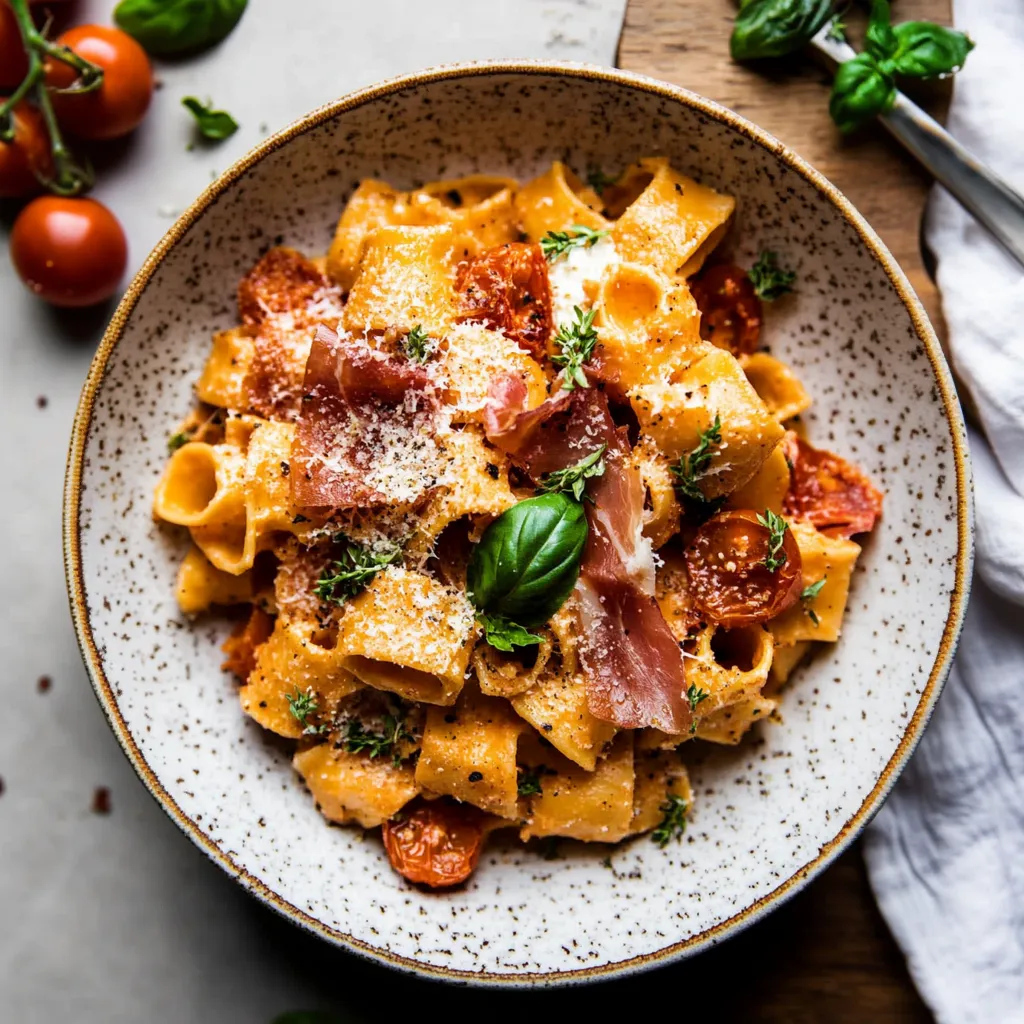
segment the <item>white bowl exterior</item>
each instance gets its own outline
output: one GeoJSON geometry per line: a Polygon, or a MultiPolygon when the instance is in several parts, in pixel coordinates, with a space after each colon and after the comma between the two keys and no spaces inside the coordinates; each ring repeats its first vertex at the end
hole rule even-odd
{"type": "Polygon", "coordinates": [[[907,308],[859,231],[815,185],[782,158],[728,125],[663,94],[593,78],[495,73],[428,82],[348,108],[270,153],[225,188],[157,266],[125,325],[96,392],[84,450],[80,512],[81,572],[87,621],[123,726],[159,786],[194,826],[194,837],[274,904],[283,902],[348,945],[431,969],[508,977],[600,971],[628,960],[639,964],[744,912],[820,857],[875,790],[917,710],[947,632],[969,512],[966,497],[958,508],[957,415],[951,426],[932,364],[907,308]],[[408,885],[388,867],[377,837],[327,825],[290,767],[288,753],[241,713],[234,682],[218,669],[224,626],[217,620],[184,621],[173,599],[174,575],[185,545],[179,532],[155,525],[148,511],[171,431],[192,400],[191,389],[207,355],[211,332],[234,324],[236,282],[267,247],[281,241],[312,254],[325,250],[342,204],[360,179],[373,175],[404,186],[478,170],[530,177],[555,158],[612,169],[650,154],[666,154],[677,167],[738,198],[737,254],[743,263],[767,246],[798,272],[796,297],[768,309],[765,339],[801,376],[816,402],[806,418],[811,440],[858,462],[886,491],[885,516],[867,544],[855,575],[842,639],[797,673],[782,702],[782,724],[766,723],[738,749],[703,749],[691,762],[696,805],[684,841],[660,851],[646,836],[613,849],[565,842],[550,862],[510,842],[489,848],[464,890],[434,895],[408,885]]]}

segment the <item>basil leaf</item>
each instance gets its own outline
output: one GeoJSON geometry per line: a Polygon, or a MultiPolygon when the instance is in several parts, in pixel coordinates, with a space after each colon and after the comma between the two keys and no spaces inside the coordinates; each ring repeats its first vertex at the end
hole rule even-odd
{"type": "Polygon", "coordinates": [[[801,49],[824,24],[831,14],[831,0],[748,0],[740,6],[730,41],[731,56],[737,61],[784,56],[801,49]]]}
{"type": "Polygon", "coordinates": [[[536,645],[543,642],[543,638],[529,632],[523,627],[501,616],[496,615],[492,616],[481,612],[476,616],[479,623],[485,628],[485,640],[490,646],[507,653],[511,653],[514,647],[524,647],[536,645]]]}
{"type": "Polygon", "coordinates": [[[896,96],[896,90],[891,76],[885,73],[870,55],[863,53],[841,65],[837,70],[830,99],[829,110],[831,117],[845,135],[871,120],[876,115],[887,112],[891,108],[896,96]]]}
{"type": "Polygon", "coordinates": [[[893,68],[898,74],[916,78],[924,78],[956,72],[962,67],[968,54],[974,47],[974,43],[963,33],[927,22],[913,21],[896,25],[894,31],[897,47],[892,59],[893,68]]]}
{"type": "Polygon", "coordinates": [[[233,30],[245,11],[248,0],[121,0],[114,11],[114,20],[119,27],[138,41],[149,53],[157,55],[170,55],[207,48],[221,41],[233,30]]]}
{"type": "Polygon", "coordinates": [[[219,141],[227,138],[236,132],[239,126],[235,120],[227,111],[212,109],[212,101],[208,101],[205,105],[195,97],[185,97],[182,101],[183,106],[191,112],[195,118],[198,130],[203,137],[210,140],[219,141]]]}
{"type": "Polygon", "coordinates": [[[467,591],[475,607],[489,615],[497,615],[528,628],[543,623],[558,611],[575,585],[588,529],[583,505],[562,493],[552,493],[524,500],[505,512],[489,526],[474,549],[468,566],[467,591]]]}
{"type": "Polygon", "coordinates": [[[877,61],[881,62],[893,56],[897,48],[897,41],[895,33],[891,25],[891,12],[888,0],[874,0],[865,36],[865,51],[877,61]]]}

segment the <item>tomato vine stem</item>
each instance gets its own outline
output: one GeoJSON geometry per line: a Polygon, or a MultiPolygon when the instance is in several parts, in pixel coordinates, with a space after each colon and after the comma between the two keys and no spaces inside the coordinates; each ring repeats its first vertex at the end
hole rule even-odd
{"type": "Polygon", "coordinates": [[[40,179],[49,190],[61,195],[76,195],[88,189],[93,184],[93,175],[88,167],[78,163],[65,144],[54,112],[45,80],[45,56],[71,66],[78,73],[74,84],[64,92],[88,92],[100,87],[103,80],[103,68],[75,54],[69,47],[51,43],[36,27],[29,9],[28,0],[7,0],[17,22],[28,59],[28,70],[22,82],[0,106],[0,141],[11,143],[15,134],[12,113],[17,104],[28,97],[33,99],[43,116],[47,129],[55,171],[53,179],[40,179]]]}

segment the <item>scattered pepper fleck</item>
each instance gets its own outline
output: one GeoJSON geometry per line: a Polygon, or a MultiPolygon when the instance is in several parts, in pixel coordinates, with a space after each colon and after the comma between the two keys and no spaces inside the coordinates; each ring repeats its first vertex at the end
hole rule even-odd
{"type": "Polygon", "coordinates": [[[106,787],[101,786],[95,788],[91,808],[92,812],[96,814],[109,815],[111,810],[110,790],[106,787]]]}
{"type": "Polygon", "coordinates": [[[48,404],[48,400],[47,396],[43,395],[39,395],[36,400],[36,404],[38,408],[42,409],[46,408],[48,404]]]}
{"type": "Polygon", "coordinates": [[[47,675],[41,675],[37,682],[37,691],[40,693],[46,693],[51,689],[52,683],[51,677],[47,675]]]}
{"type": "Polygon", "coordinates": [[[478,771],[474,771],[470,773],[468,778],[471,783],[482,781],[484,777],[482,773],[478,771]]]}

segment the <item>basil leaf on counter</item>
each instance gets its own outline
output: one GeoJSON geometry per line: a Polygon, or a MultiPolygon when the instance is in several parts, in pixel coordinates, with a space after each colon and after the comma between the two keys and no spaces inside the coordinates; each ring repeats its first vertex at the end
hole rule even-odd
{"type": "Polygon", "coordinates": [[[208,140],[219,141],[227,138],[236,132],[239,126],[231,114],[225,111],[213,109],[211,100],[204,104],[195,97],[184,97],[181,104],[192,113],[195,118],[197,127],[201,135],[208,140]]]}
{"type": "Polygon", "coordinates": [[[738,12],[730,42],[731,56],[738,61],[784,56],[803,48],[832,15],[831,0],[746,0],[738,12]]]}
{"type": "Polygon", "coordinates": [[[910,21],[895,26],[894,31],[897,47],[891,59],[894,70],[901,75],[914,78],[926,78],[955,72],[962,67],[969,53],[974,47],[974,43],[963,33],[925,21],[910,21]]]}
{"type": "Polygon", "coordinates": [[[562,493],[552,493],[524,500],[505,512],[489,526],[472,552],[467,575],[467,592],[475,607],[488,615],[502,617],[527,629],[545,622],[558,611],[576,584],[588,528],[583,505],[562,493]]]}
{"type": "Polygon", "coordinates": [[[138,41],[148,53],[158,55],[172,55],[207,48],[221,41],[233,30],[245,11],[248,0],[121,0],[114,11],[114,20],[119,27],[138,41]]]}
{"type": "Polygon", "coordinates": [[[885,73],[870,55],[863,53],[841,65],[837,70],[829,103],[829,113],[842,133],[850,133],[876,116],[891,109],[896,97],[896,89],[891,76],[885,73]]]}

